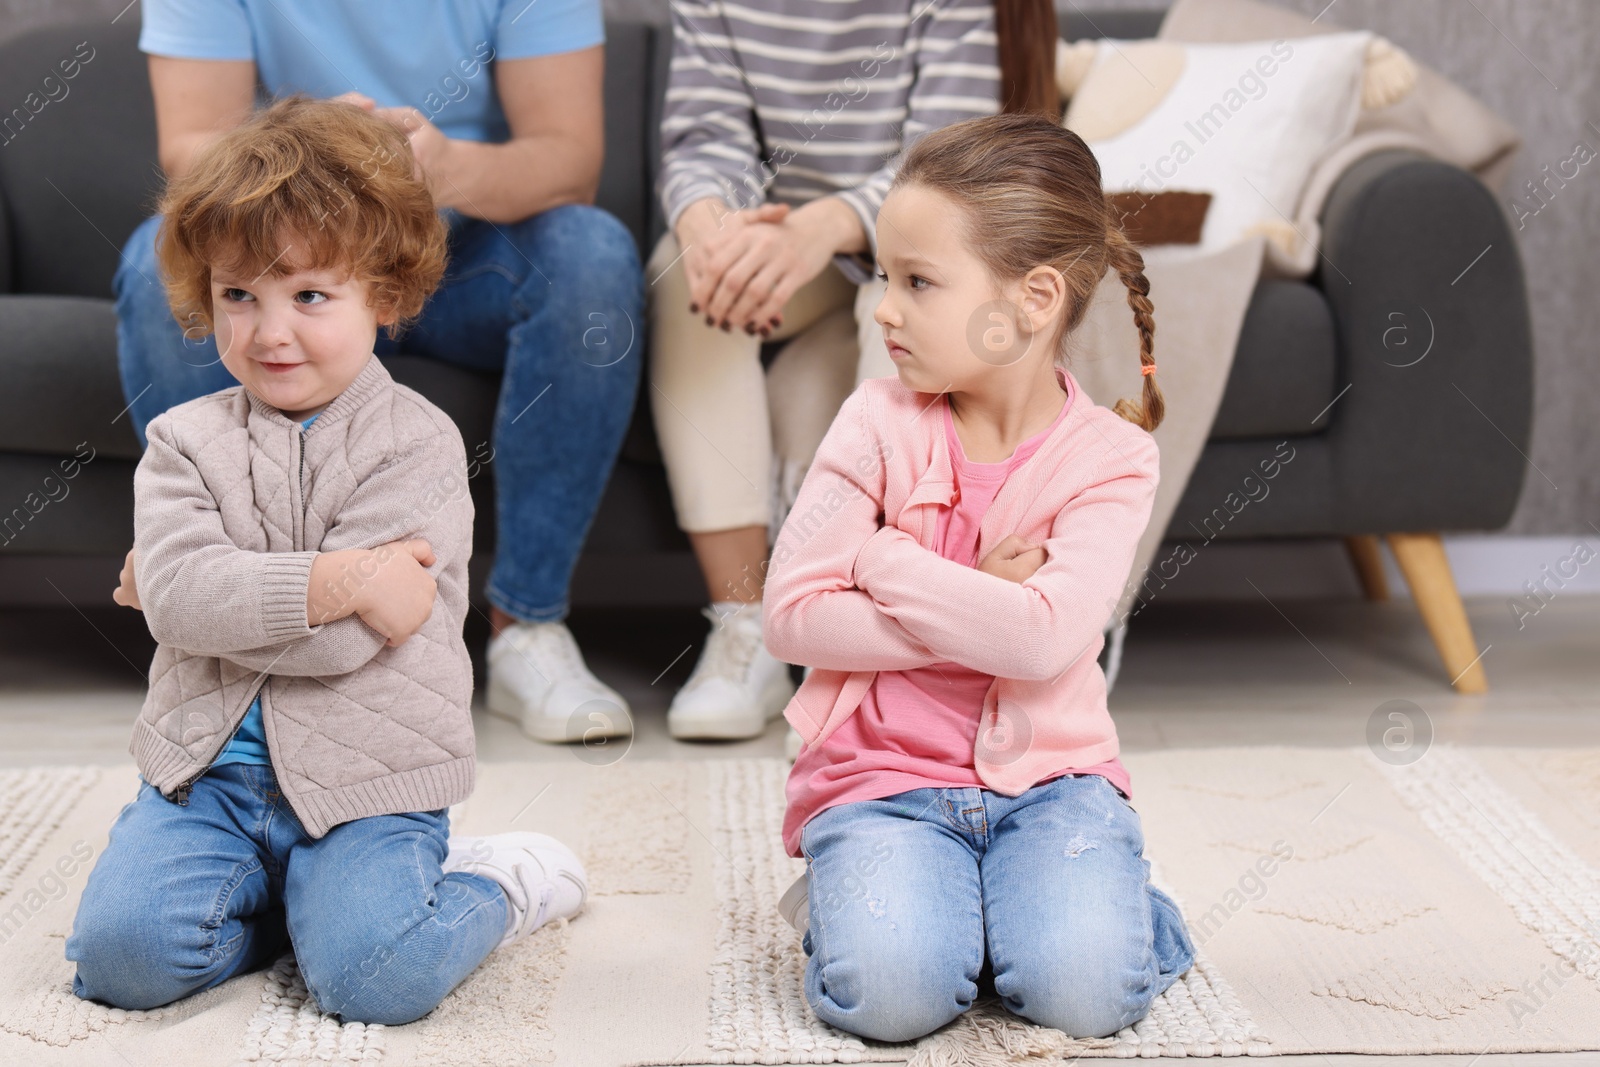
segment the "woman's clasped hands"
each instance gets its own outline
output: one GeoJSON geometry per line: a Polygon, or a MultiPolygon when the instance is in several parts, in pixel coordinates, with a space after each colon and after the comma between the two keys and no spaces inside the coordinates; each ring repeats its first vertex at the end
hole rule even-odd
{"type": "Polygon", "coordinates": [[[764,204],[755,208],[730,211],[718,201],[709,198],[692,204],[678,221],[677,232],[690,289],[690,313],[705,315],[706,324],[728,331],[737,328],[765,338],[781,325],[783,309],[794,293],[828,266],[834,251],[806,220],[807,213],[784,204],[764,204]]]}

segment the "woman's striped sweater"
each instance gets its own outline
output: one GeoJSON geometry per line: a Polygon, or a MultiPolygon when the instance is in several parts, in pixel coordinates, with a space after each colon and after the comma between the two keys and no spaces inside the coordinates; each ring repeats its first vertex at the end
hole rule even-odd
{"type": "Polygon", "coordinates": [[[999,82],[993,6],[990,0],[779,0],[766,4],[673,0],[674,52],[662,126],[662,159],[657,186],[670,228],[690,203],[713,196],[735,209],[771,202],[799,205],[821,196],[836,195],[856,210],[875,253],[876,214],[892,181],[901,151],[926,131],[999,110],[999,82]]]}

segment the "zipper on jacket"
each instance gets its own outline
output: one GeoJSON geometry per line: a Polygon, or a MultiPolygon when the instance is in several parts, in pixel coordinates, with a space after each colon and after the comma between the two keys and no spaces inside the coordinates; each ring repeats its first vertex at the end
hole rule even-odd
{"type": "Polygon", "coordinates": [[[297,478],[297,488],[300,498],[300,510],[299,543],[294,545],[294,551],[301,551],[304,539],[304,525],[306,506],[304,484],[306,441],[306,429],[303,425],[297,428],[299,433],[299,458],[297,478]]]}
{"type": "MultiPolygon", "coordinates": [[[[227,746],[228,740],[224,741],[205,766],[178,786],[167,799],[182,806],[187,806],[194,784],[214,766],[216,760],[227,746]]],[[[301,425],[298,429],[299,439],[299,460],[297,474],[297,488],[301,496],[301,520],[303,528],[304,516],[304,490],[305,446],[306,430],[301,425]]],[[[268,677],[263,677],[261,685],[251,695],[246,707],[257,699],[265,687],[268,677]]]]}
{"type": "MultiPolygon", "coordinates": [[[[212,755],[206,765],[175,788],[167,799],[181,806],[187,806],[195,783],[215,766],[216,760],[226,748],[233,735],[230,734],[212,755]]],[[[248,709],[264,688],[266,679],[264,677],[262,683],[251,695],[246,704],[246,715],[248,715],[248,709]]],[[[237,724],[234,733],[239,729],[237,724]]]]}

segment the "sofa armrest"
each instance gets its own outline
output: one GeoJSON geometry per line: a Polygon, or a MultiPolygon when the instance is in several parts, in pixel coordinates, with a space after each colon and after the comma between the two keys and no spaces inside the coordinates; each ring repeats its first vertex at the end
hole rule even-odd
{"type": "Polygon", "coordinates": [[[1330,413],[1334,515],[1361,515],[1368,529],[1336,531],[1347,533],[1500,528],[1509,520],[1527,473],[1532,411],[1532,341],[1530,317],[1520,252],[1505,212],[1488,188],[1466,170],[1409,150],[1387,150],[1360,158],[1335,183],[1322,212],[1323,248],[1316,281],[1333,309],[1338,346],[1338,397],[1330,413]]]}

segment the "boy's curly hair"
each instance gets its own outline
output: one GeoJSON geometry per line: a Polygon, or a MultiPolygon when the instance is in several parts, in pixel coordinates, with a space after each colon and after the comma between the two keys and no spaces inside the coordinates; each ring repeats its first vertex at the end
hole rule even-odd
{"type": "Polygon", "coordinates": [[[357,106],[295,95],[278,101],[201,148],[188,171],[170,182],[160,203],[159,259],[173,313],[186,328],[203,336],[213,330],[212,266],[279,277],[302,270],[339,268],[372,285],[371,303],[382,315],[395,314],[391,334],[417,315],[442,278],[447,257],[447,231],[424,180],[414,174],[414,157],[402,131],[357,106]]]}

